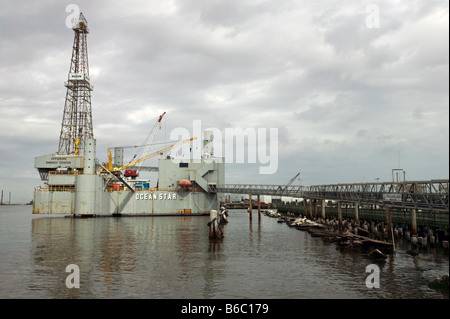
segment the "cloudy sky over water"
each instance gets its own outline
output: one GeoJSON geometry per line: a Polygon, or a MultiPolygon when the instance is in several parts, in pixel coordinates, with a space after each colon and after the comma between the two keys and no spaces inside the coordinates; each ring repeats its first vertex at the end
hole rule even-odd
{"type": "Polygon", "coordinates": [[[83,12],[89,26],[88,45],[94,128],[98,159],[106,161],[106,147],[141,144],[161,112],[167,113],[157,140],[167,140],[174,129],[184,128],[192,132],[194,120],[201,121],[202,128],[214,127],[224,132],[226,128],[259,129],[278,128],[278,168],[275,174],[259,174],[261,163],[227,164],[226,183],[285,184],[300,171],[300,184],[307,185],[358,182],[390,181],[393,168],[404,168],[408,180],[449,178],[449,1],[354,1],[194,0],[174,1],[164,0],[111,2],[107,1],[0,1],[0,189],[12,193],[13,202],[31,201],[34,187],[42,184],[34,167],[34,157],[55,152],[58,144],[73,38],[73,31],[65,25],[71,11],[66,12],[67,5],[74,4],[83,12]]]}

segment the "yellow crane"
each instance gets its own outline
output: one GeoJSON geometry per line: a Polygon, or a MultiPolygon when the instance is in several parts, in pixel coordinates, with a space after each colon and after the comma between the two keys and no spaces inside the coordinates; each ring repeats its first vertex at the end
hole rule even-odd
{"type": "Polygon", "coordinates": [[[124,169],[130,167],[147,160],[153,157],[164,153],[185,143],[192,141],[196,139],[196,137],[192,138],[177,142],[162,149],[154,152],[145,156],[132,161],[118,168],[114,168],[113,165],[112,161],[113,157],[112,157],[110,149],[108,147],[108,164],[107,166],[109,171],[112,173],[123,170],[124,169]]]}

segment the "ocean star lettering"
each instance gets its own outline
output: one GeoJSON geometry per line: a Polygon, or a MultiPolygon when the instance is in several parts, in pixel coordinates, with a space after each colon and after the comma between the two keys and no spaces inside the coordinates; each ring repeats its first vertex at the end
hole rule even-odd
{"type": "Polygon", "coordinates": [[[176,193],[170,194],[172,193],[161,193],[157,195],[158,194],[152,193],[136,193],[135,197],[137,201],[138,200],[175,200],[177,199],[177,195],[176,193]]]}

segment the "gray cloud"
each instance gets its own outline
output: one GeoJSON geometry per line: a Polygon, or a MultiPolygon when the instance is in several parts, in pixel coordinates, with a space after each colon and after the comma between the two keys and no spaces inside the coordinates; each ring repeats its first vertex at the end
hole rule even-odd
{"type": "MultiPolygon", "coordinates": [[[[449,153],[448,148],[448,3],[440,1],[325,1],[212,1],[208,0],[172,1],[136,1],[122,3],[99,1],[76,1],[89,23],[88,47],[91,78],[94,89],[92,96],[95,135],[97,139],[99,159],[106,160],[106,147],[141,143],[159,114],[167,110],[165,126],[158,137],[160,142],[176,127],[192,128],[193,120],[202,120],[202,127],[215,127],[221,130],[230,127],[274,127],[279,129],[279,167],[276,175],[258,175],[258,164],[227,164],[227,182],[270,183],[286,183],[300,170],[303,184],[389,180],[392,168],[398,167],[398,157],[409,179],[448,178],[449,153]],[[380,10],[380,28],[367,28],[365,21],[369,4],[377,4],[380,10]]],[[[33,166],[33,157],[56,151],[65,97],[64,82],[67,76],[74,32],[65,26],[67,2],[1,0],[0,24],[0,150],[2,157],[0,188],[13,191],[13,198],[23,201],[31,200],[33,187],[41,183],[33,166]]]]}

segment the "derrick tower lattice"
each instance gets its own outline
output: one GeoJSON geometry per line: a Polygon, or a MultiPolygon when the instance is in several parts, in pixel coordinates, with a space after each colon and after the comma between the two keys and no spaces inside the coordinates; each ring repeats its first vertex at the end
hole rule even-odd
{"type": "Polygon", "coordinates": [[[93,138],[92,112],[91,103],[91,92],[93,88],[90,83],[87,46],[87,35],[89,32],[85,18],[81,12],[79,17],[72,28],[74,31],[74,37],[71,62],[67,81],[65,85],[67,89],[59,143],[57,154],[64,155],[83,154],[84,140],[93,138]]]}

